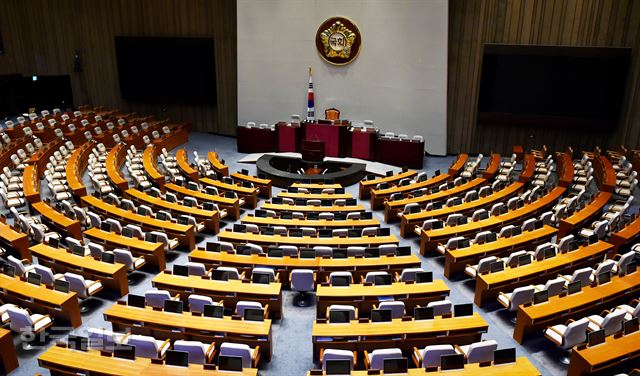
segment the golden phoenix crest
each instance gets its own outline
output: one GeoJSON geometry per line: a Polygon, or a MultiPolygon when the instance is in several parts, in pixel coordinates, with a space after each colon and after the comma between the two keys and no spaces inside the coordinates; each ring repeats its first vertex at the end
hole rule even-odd
{"type": "Polygon", "coordinates": [[[320,36],[325,50],[326,57],[337,57],[347,59],[351,56],[351,49],[357,37],[356,33],[352,31],[339,21],[336,21],[327,29],[322,32],[320,36]]]}

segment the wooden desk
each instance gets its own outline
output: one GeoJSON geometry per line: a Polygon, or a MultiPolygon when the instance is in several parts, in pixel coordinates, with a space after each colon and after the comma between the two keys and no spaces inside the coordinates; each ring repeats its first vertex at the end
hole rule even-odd
{"type": "Polygon", "coordinates": [[[150,206],[156,210],[166,210],[175,215],[188,215],[194,217],[196,221],[204,223],[205,228],[214,234],[218,233],[220,224],[220,212],[213,210],[206,210],[195,207],[188,207],[176,202],[170,202],[158,197],[155,197],[136,189],[129,189],[124,192],[124,196],[142,204],[150,206]]]}
{"type": "MultiPolygon", "coordinates": [[[[482,366],[478,363],[465,364],[463,370],[453,370],[428,372],[423,368],[409,368],[406,376],[432,376],[436,375],[449,376],[484,376],[488,374],[495,376],[541,376],[541,374],[530,361],[527,357],[518,357],[515,363],[489,366],[482,366]]],[[[349,376],[369,376],[368,371],[352,371],[349,376]]],[[[311,376],[311,372],[307,372],[307,376],[311,376]]]]}
{"type": "Polygon", "coordinates": [[[385,198],[395,193],[400,193],[407,192],[422,188],[426,188],[440,184],[456,176],[464,167],[468,158],[468,154],[460,154],[450,167],[448,173],[444,173],[421,182],[400,187],[400,186],[391,187],[387,189],[379,190],[373,189],[370,191],[371,197],[371,204],[372,210],[381,209],[385,198]]]}
{"type": "Polygon", "coordinates": [[[228,176],[229,174],[228,166],[224,165],[216,152],[212,151],[208,152],[208,160],[212,167],[219,175],[224,176],[228,176]]]}
{"type": "Polygon", "coordinates": [[[350,193],[338,194],[334,193],[332,194],[310,193],[294,193],[285,191],[281,191],[277,196],[279,197],[283,197],[295,199],[303,199],[307,200],[312,199],[317,199],[321,200],[323,199],[327,200],[346,199],[352,199],[353,197],[350,193]]]}
{"type": "Polygon", "coordinates": [[[485,300],[498,296],[499,291],[506,292],[511,291],[518,287],[536,284],[542,284],[560,274],[569,274],[581,268],[595,265],[611,253],[613,246],[603,241],[599,241],[596,243],[581,247],[577,250],[557,255],[551,258],[538,261],[534,261],[530,264],[513,268],[506,267],[502,272],[476,275],[475,302],[480,308],[485,300]]]}
{"type": "Polygon", "coordinates": [[[56,210],[47,203],[43,201],[32,203],[32,208],[42,216],[41,218],[43,222],[52,228],[63,234],[63,236],[69,236],[82,241],[82,230],[80,222],[77,220],[69,218],[56,210]]]}
{"type": "Polygon", "coordinates": [[[313,351],[314,361],[320,361],[320,349],[338,349],[362,352],[366,350],[370,352],[379,348],[399,348],[404,351],[410,351],[415,347],[421,349],[428,345],[454,343],[458,345],[470,344],[481,340],[482,334],[488,331],[488,325],[479,313],[475,312],[472,316],[444,318],[440,316],[427,320],[410,320],[394,319],[390,322],[370,322],[362,323],[357,320],[353,320],[347,324],[318,323],[314,322],[312,332],[313,351]]]}
{"type": "Polygon", "coordinates": [[[105,164],[107,171],[107,175],[111,182],[121,191],[125,191],[129,186],[128,181],[122,176],[121,171],[121,167],[125,160],[127,155],[126,151],[127,149],[125,144],[119,143],[112,148],[107,155],[105,164]]]}
{"type": "Polygon", "coordinates": [[[0,244],[8,250],[15,250],[21,259],[26,259],[30,261],[32,260],[31,254],[29,251],[29,240],[27,235],[19,231],[13,229],[11,226],[0,220],[0,244]]]}
{"type": "Polygon", "coordinates": [[[496,153],[492,153],[485,169],[482,173],[482,178],[488,180],[494,177],[498,173],[501,161],[501,155],[496,153]]]}
{"type": "Polygon", "coordinates": [[[371,180],[363,180],[359,182],[359,199],[366,199],[370,198],[370,191],[378,184],[383,183],[387,183],[395,185],[401,180],[405,178],[411,178],[417,175],[417,170],[409,170],[395,175],[382,177],[371,180]]]}
{"type": "Polygon", "coordinates": [[[175,156],[177,165],[180,171],[192,180],[197,182],[199,178],[198,170],[192,167],[189,163],[187,152],[185,149],[178,149],[175,156]]]}
{"type": "Polygon", "coordinates": [[[448,279],[454,273],[463,271],[467,265],[474,265],[481,259],[490,256],[506,256],[510,253],[521,249],[528,250],[533,250],[538,245],[548,241],[557,233],[557,229],[551,226],[545,225],[542,228],[530,231],[508,238],[500,238],[493,242],[481,244],[473,244],[469,247],[461,249],[451,250],[447,250],[445,254],[445,261],[444,274],[448,279]]]}
{"type": "Polygon", "coordinates": [[[195,231],[193,225],[183,225],[168,221],[164,221],[141,215],[128,211],[107,203],[98,198],[89,195],[81,198],[87,205],[99,213],[101,213],[107,217],[117,219],[129,223],[140,226],[146,231],[159,231],[167,233],[170,238],[178,238],[179,243],[190,250],[195,247],[195,231]]]}
{"type": "Polygon", "coordinates": [[[581,292],[571,295],[550,297],[549,301],[538,305],[520,306],[517,313],[517,319],[514,331],[514,338],[517,342],[522,343],[525,335],[533,331],[541,330],[548,326],[563,323],[572,318],[584,317],[592,313],[599,313],[603,309],[608,309],[614,306],[619,302],[628,300],[637,296],[640,291],[640,271],[623,277],[613,276],[610,283],[594,287],[584,287],[581,292]]]}
{"type": "Polygon", "coordinates": [[[522,207],[498,216],[492,216],[487,219],[456,226],[445,226],[445,228],[426,231],[420,228],[421,234],[421,254],[425,255],[427,251],[433,251],[438,243],[444,243],[448,239],[455,236],[471,236],[481,231],[490,230],[513,223],[518,223],[541,213],[551,206],[555,204],[560,196],[564,193],[566,189],[562,187],[556,187],[548,194],[531,203],[527,204],[522,207]]]}
{"type": "Polygon", "coordinates": [[[53,319],[66,321],[74,328],[79,327],[82,323],[79,305],[77,296],[75,292],[65,293],[59,292],[48,288],[44,285],[37,286],[21,280],[17,277],[10,277],[4,274],[0,274],[0,293],[5,303],[13,303],[22,308],[27,308],[36,313],[46,314],[50,315],[53,319]]]}
{"type": "Polygon", "coordinates": [[[335,189],[342,188],[342,184],[334,184],[312,183],[304,183],[296,182],[291,185],[291,187],[303,188],[310,189],[320,189],[331,188],[335,189]]]}
{"type": "Polygon", "coordinates": [[[593,220],[600,217],[606,204],[608,203],[612,196],[611,192],[600,191],[592,201],[581,210],[577,211],[570,216],[561,220],[559,224],[559,232],[558,236],[561,238],[575,231],[577,231],[589,224],[593,220]]]}
{"type": "Polygon", "coordinates": [[[161,173],[159,171],[156,166],[157,164],[157,155],[155,146],[149,146],[144,149],[142,161],[144,170],[153,182],[163,191],[164,191],[165,176],[161,173]]]}
{"type": "Polygon", "coordinates": [[[280,258],[261,255],[242,255],[223,252],[208,252],[197,248],[188,255],[190,261],[203,263],[208,266],[232,266],[238,268],[240,272],[244,271],[248,277],[253,268],[262,266],[273,267],[280,275],[280,280],[285,286],[289,286],[289,276],[291,271],[295,269],[313,269],[316,273],[316,281],[324,281],[332,271],[350,271],[356,280],[370,271],[389,271],[392,275],[396,272],[401,273],[402,269],[420,267],[421,263],[417,255],[403,256],[386,256],[370,258],[356,257],[349,257],[342,259],[337,259],[317,257],[312,259],[296,258],[285,256],[280,258]]]}
{"type": "MultiPolygon", "coordinates": [[[[604,374],[610,368],[627,364],[630,366],[637,365],[640,357],[640,330],[628,335],[620,336],[606,336],[605,343],[590,347],[577,346],[571,351],[569,368],[568,369],[568,376],[575,376],[586,375],[594,373],[604,374]]],[[[608,374],[615,374],[613,372],[608,374]]]]}
{"type": "Polygon", "coordinates": [[[273,210],[277,212],[281,211],[302,212],[334,212],[332,213],[341,212],[362,212],[366,211],[363,205],[360,204],[352,206],[321,206],[299,205],[279,204],[275,204],[268,202],[262,205],[260,209],[269,210],[273,210]]]}
{"type": "Polygon", "coordinates": [[[181,299],[186,302],[189,294],[199,294],[212,297],[214,301],[219,300],[224,300],[224,304],[226,308],[234,309],[238,301],[245,300],[260,302],[262,305],[269,304],[269,311],[273,313],[274,318],[282,318],[282,287],[281,283],[257,284],[240,280],[218,281],[194,276],[184,277],[165,272],[158,275],[152,281],[153,286],[162,289],[170,291],[172,295],[179,294],[181,299]]]}
{"type": "Polygon", "coordinates": [[[135,238],[131,238],[112,232],[107,232],[94,227],[85,231],[84,235],[93,242],[100,244],[107,250],[112,250],[116,248],[124,248],[129,250],[135,257],[143,256],[147,264],[156,265],[160,271],[166,269],[166,260],[164,247],[163,243],[154,243],[135,238]]]}
{"type": "Polygon", "coordinates": [[[4,374],[8,374],[15,369],[19,367],[19,364],[17,356],[16,349],[13,342],[13,336],[11,331],[6,329],[0,328],[0,365],[2,370],[4,374]]]}
{"type": "Polygon", "coordinates": [[[413,203],[417,203],[421,205],[423,210],[427,203],[437,200],[445,201],[448,198],[456,196],[463,196],[466,192],[479,187],[487,183],[486,178],[476,178],[458,186],[435,193],[422,196],[405,198],[406,199],[392,201],[386,200],[384,202],[384,217],[386,223],[391,223],[400,220],[399,214],[403,212],[405,204],[413,203]]]}
{"type": "MultiPolygon", "coordinates": [[[[89,372],[93,374],[129,376],[150,375],[164,375],[168,376],[176,375],[177,368],[173,366],[166,366],[162,364],[153,364],[149,358],[137,358],[133,361],[109,356],[102,356],[99,351],[91,350],[85,352],[52,345],[47,351],[38,357],[38,363],[40,367],[49,369],[53,373],[76,375],[83,372],[89,372]]],[[[181,375],[242,376],[257,376],[257,369],[244,368],[242,372],[229,372],[213,370],[205,370],[202,365],[190,364],[189,367],[179,369],[181,375]]]]}
{"type": "Polygon", "coordinates": [[[267,235],[248,233],[238,233],[226,230],[221,232],[218,236],[219,240],[239,244],[251,243],[259,245],[266,249],[270,245],[291,245],[312,247],[317,245],[336,247],[361,246],[378,246],[382,244],[399,244],[398,240],[394,235],[386,236],[382,236],[342,238],[338,237],[325,238],[304,236],[302,237],[293,237],[277,235],[267,235]]]}
{"type": "Polygon", "coordinates": [[[271,198],[272,194],[272,181],[269,179],[264,179],[253,176],[243,174],[239,172],[235,172],[230,175],[236,180],[244,181],[253,183],[255,187],[259,188],[258,195],[263,198],[267,199],[271,198]]]}
{"type": "Polygon", "coordinates": [[[107,263],[97,260],[90,256],[78,256],[73,254],[65,249],[59,248],[53,248],[43,243],[39,243],[29,248],[34,256],[38,258],[38,263],[48,267],[59,273],[70,272],[81,275],[85,278],[91,280],[99,280],[105,288],[115,291],[121,296],[128,294],[127,270],[124,264],[117,263],[113,264],[107,263]]]}
{"type": "Polygon", "coordinates": [[[272,358],[272,320],[266,318],[263,322],[240,320],[234,320],[229,316],[225,316],[221,319],[202,316],[196,316],[185,310],[182,314],[171,313],[160,310],[155,310],[151,307],[140,308],[126,305],[119,302],[104,311],[104,319],[112,323],[113,330],[119,332],[130,332],[136,334],[150,335],[158,339],[163,338],[201,341],[205,343],[216,342],[217,349],[224,342],[242,343],[253,347],[260,346],[262,356],[268,361],[272,358]]]}
{"type": "Polygon", "coordinates": [[[200,203],[209,202],[213,202],[223,209],[227,211],[227,215],[231,218],[236,219],[240,219],[240,198],[229,199],[221,195],[212,195],[201,191],[197,191],[172,183],[166,183],[165,188],[169,191],[175,193],[178,197],[183,198],[187,196],[195,198],[200,203]]]}
{"type": "Polygon", "coordinates": [[[517,194],[525,187],[524,183],[518,182],[514,182],[501,190],[479,199],[460,205],[429,211],[421,211],[417,213],[405,214],[400,215],[401,222],[400,227],[402,237],[406,238],[414,236],[417,230],[416,226],[421,226],[424,220],[429,219],[445,218],[449,215],[455,213],[460,213],[466,215],[472,214],[476,210],[483,208],[487,208],[498,202],[506,202],[508,199],[517,194]]]}
{"type": "Polygon", "coordinates": [[[232,184],[228,184],[221,181],[215,180],[208,178],[201,178],[200,181],[203,184],[216,187],[223,192],[230,191],[234,191],[240,197],[244,199],[247,204],[249,208],[256,208],[258,200],[258,188],[246,188],[239,185],[232,184]]]}
{"type": "Polygon", "coordinates": [[[610,161],[605,157],[597,153],[592,160],[594,171],[594,175],[599,187],[600,191],[609,192],[613,192],[616,186],[616,173],[612,166],[610,161]]]}
{"type": "Polygon", "coordinates": [[[361,219],[357,220],[353,219],[345,220],[327,220],[291,219],[271,218],[257,217],[251,214],[244,216],[241,221],[243,223],[248,223],[255,224],[259,226],[283,226],[288,228],[311,227],[318,229],[329,228],[348,228],[380,227],[380,223],[376,218],[368,219],[361,219]]]}
{"type": "Polygon", "coordinates": [[[563,153],[556,153],[555,158],[558,169],[557,173],[559,182],[558,185],[564,187],[568,187],[572,184],[574,173],[573,160],[572,156],[568,151],[563,153]]]}
{"type": "Polygon", "coordinates": [[[640,216],[630,223],[624,228],[610,235],[609,242],[614,245],[614,250],[618,253],[620,248],[633,242],[640,234],[640,216]]]}
{"type": "Polygon", "coordinates": [[[33,203],[41,201],[40,190],[40,180],[38,176],[38,172],[35,165],[29,165],[24,168],[22,176],[23,180],[23,192],[26,199],[29,203],[33,203]]]}
{"type": "Polygon", "coordinates": [[[366,286],[363,284],[354,283],[347,287],[318,286],[316,294],[317,305],[317,317],[325,317],[327,308],[332,304],[343,304],[354,305],[364,317],[370,312],[373,306],[379,303],[378,298],[382,296],[394,298],[405,303],[405,309],[411,311],[417,305],[424,305],[428,302],[442,300],[448,296],[450,290],[443,280],[435,280],[431,283],[413,283],[395,282],[391,285],[375,286],[366,286]]]}
{"type": "Polygon", "coordinates": [[[527,183],[532,180],[535,173],[535,166],[536,160],[534,154],[527,154],[524,158],[523,165],[523,169],[519,177],[518,181],[523,183],[527,183]]]}
{"type": "Polygon", "coordinates": [[[88,158],[95,144],[93,141],[89,141],[74,150],[66,164],[66,177],[69,187],[75,195],[81,197],[87,195],[87,190],[82,178],[85,170],[88,164],[88,158]]]}

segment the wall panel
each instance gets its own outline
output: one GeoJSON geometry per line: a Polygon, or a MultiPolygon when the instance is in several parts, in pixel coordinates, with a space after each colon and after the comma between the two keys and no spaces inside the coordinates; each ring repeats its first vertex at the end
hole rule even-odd
{"type": "Polygon", "coordinates": [[[17,73],[45,75],[71,74],[75,104],[101,105],[179,120],[192,121],[195,130],[234,135],[237,122],[236,110],[237,94],[236,70],[236,2],[231,0],[74,0],[3,0],[0,4],[0,27],[5,43],[5,55],[0,55],[0,74],[17,73]],[[129,104],[120,98],[114,42],[115,35],[148,36],[179,36],[214,37],[215,46],[218,105],[187,105],[129,104]],[[83,64],[83,73],[72,72],[74,51],[80,51],[83,64]]]}
{"type": "Polygon", "coordinates": [[[635,0],[450,0],[450,21],[448,85],[448,152],[509,152],[515,143],[530,148],[546,144],[553,150],[561,150],[572,145],[575,150],[592,149],[596,144],[613,149],[621,144],[634,148],[640,148],[640,59],[638,50],[640,46],[640,2],[635,0]],[[579,132],[563,129],[536,129],[485,125],[477,126],[477,106],[482,59],[482,48],[484,43],[536,44],[549,45],[623,47],[633,47],[631,68],[619,123],[615,129],[599,132],[579,132]]]}

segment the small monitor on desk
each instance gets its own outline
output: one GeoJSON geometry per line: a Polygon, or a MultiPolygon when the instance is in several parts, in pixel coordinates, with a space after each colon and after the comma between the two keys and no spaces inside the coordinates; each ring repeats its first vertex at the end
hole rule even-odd
{"type": "Polygon", "coordinates": [[[106,222],[102,222],[100,226],[101,230],[107,232],[111,232],[111,224],[106,222]]]}
{"type": "Polygon", "coordinates": [[[234,199],[236,198],[236,193],[232,191],[226,191],[224,194],[225,198],[234,199]]]}
{"type": "Polygon", "coordinates": [[[345,200],[346,206],[356,206],[357,204],[357,200],[352,198],[350,198],[345,200]]]}
{"type": "Polygon", "coordinates": [[[607,271],[600,273],[597,275],[598,285],[606,284],[606,283],[610,282],[611,278],[611,273],[610,271],[607,271]]]}
{"type": "Polygon", "coordinates": [[[364,253],[365,258],[375,258],[380,257],[380,255],[379,248],[375,247],[366,247],[365,250],[365,255],[364,253]]]}
{"type": "Polygon", "coordinates": [[[211,252],[220,252],[221,248],[221,246],[219,243],[215,242],[207,242],[206,245],[206,251],[211,252]]]}
{"type": "Polygon", "coordinates": [[[433,273],[429,271],[423,271],[421,272],[417,272],[415,276],[416,280],[415,279],[416,283],[429,283],[433,282],[433,273]]]}
{"type": "Polygon", "coordinates": [[[406,374],[408,371],[408,359],[403,357],[399,358],[390,358],[384,359],[383,364],[383,371],[384,375],[399,374],[406,374]]]}
{"type": "Polygon", "coordinates": [[[319,220],[319,214],[321,213],[315,212],[308,212],[306,218],[308,220],[319,220]]]}
{"type": "Polygon", "coordinates": [[[113,264],[115,263],[115,254],[110,252],[103,252],[101,255],[101,261],[106,263],[113,264]]]}
{"type": "Polygon", "coordinates": [[[494,350],[494,365],[506,364],[511,363],[516,363],[516,348],[508,348],[506,349],[494,350]]]}
{"type": "Polygon", "coordinates": [[[15,271],[16,271],[14,266],[9,264],[4,264],[3,267],[3,273],[11,277],[14,277],[15,275],[15,271]]]}
{"type": "Polygon", "coordinates": [[[220,305],[206,304],[204,307],[203,312],[203,316],[207,317],[216,318],[223,318],[224,312],[224,307],[220,305]]]}
{"type": "Polygon", "coordinates": [[[212,271],[211,276],[212,280],[224,281],[228,281],[229,279],[229,272],[225,270],[219,270],[217,269],[212,271]]]}
{"type": "Polygon", "coordinates": [[[396,255],[399,256],[410,256],[411,254],[411,247],[409,246],[400,246],[396,248],[396,255]]]}
{"type": "Polygon", "coordinates": [[[353,238],[362,236],[361,235],[361,230],[359,229],[348,229],[348,237],[353,238]]]}
{"type": "Polygon", "coordinates": [[[454,305],[454,317],[458,317],[471,316],[473,315],[473,304],[469,303],[467,304],[458,304],[454,305]]]}
{"type": "Polygon", "coordinates": [[[334,213],[334,219],[338,221],[339,220],[346,220],[346,218],[347,214],[343,212],[336,212],[338,213],[334,213]]]}
{"type": "Polygon", "coordinates": [[[386,227],[382,227],[384,228],[378,228],[377,231],[377,236],[390,236],[390,228],[386,227]]]}
{"type": "Polygon", "coordinates": [[[384,183],[380,183],[378,189],[383,190],[387,189],[389,188],[389,184],[386,182],[382,182],[384,183]]]}
{"type": "Polygon", "coordinates": [[[375,309],[371,311],[371,321],[374,322],[391,322],[392,320],[392,311],[389,309],[375,309]]]}
{"type": "Polygon", "coordinates": [[[247,321],[264,321],[264,311],[263,309],[251,308],[246,308],[244,311],[244,320],[247,321]]]}
{"type": "Polygon", "coordinates": [[[279,205],[283,203],[283,199],[280,197],[272,197],[271,199],[271,203],[274,204],[275,204],[279,205]]]}
{"type": "Polygon", "coordinates": [[[135,360],[135,346],[128,345],[122,344],[115,344],[114,353],[114,357],[119,358],[131,360],[135,360]]]}
{"type": "Polygon", "coordinates": [[[64,280],[54,280],[54,290],[60,292],[65,293],[69,293],[70,291],[70,283],[64,280]]]}
{"type": "Polygon", "coordinates": [[[254,213],[254,217],[265,218],[267,217],[267,213],[266,210],[260,209],[256,209],[254,213]]]}
{"type": "Polygon", "coordinates": [[[53,248],[59,248],[59,239],[55,237],[52,237],[48,239],[48,245],[53,248]]]}
{"type": "Polygon", "coordinates": [[[375,275],[373,279],[373,284],[377,286],[382,285],[391,285],[392,283],[392,278],[390,274],[386,274],[382,275],[375,275]]]}
{"type": "Polygon", "coordinates": [[[492,273],[496,273],[504,270],[504,262],[500,260],[501,261],[496,261],[490,264],[490,272],[492,273]]]}
{"type": "Polygon", "coordinates": [[[462,249],[470,247],[470,240],[466,238],[462,239],[458,242],[458,249],[462,249]]]}
{"type": "Polygon", "coordinates": [[[264,235],[273,236],[275,232],[275,231],[274,227],[268,226],[266,227],[262,227],[261,230],[261,234],[264,235]]]}
{"type": "Polygon", "coordinates": [[[306,204],[306,199],[302,198],[296,198],[294,201],[294,205],[299,206],[305,206],[306,204]]]}
{"type": "Polygon", "coordinates": [[[434,174],[434,178],[435,176],[439,176],[441,173],[441,171],[440,170],[436,170],[434,174]]]}
{"type": "Polygon", "coordinates": [[[325,361],[325,375],[351,375],[351,366],[352,362],[349,360],[339,359],[333,359],[325,361]]]}
{"type": "Polygon", "coordinates": [[[350,321],[350,311],[344,310],[331,310],[329,313],[329,323],[349,323],[350,321]]]}
{"type": "Polygon", "coordinates": [[[577,282],[572,282],[568,284],[567,288],[568,294],[569,295],[577,293],[581,291],[581,282],[579,281],[575,281],[577,282]]]}
{"type": "Polygon", "coordinates": [[[391,170],[387,171],[386,170],[385,175],[386,177],[390,177],[393,176],[393,171],[391,170]]]}
{"type": "Polygon", "coordinates": [[[443,208],[443,203],[440,201],[435,201],[437,202],[433,202],[432,205],[433,210],[439,210],[443,208]]]}
{"type": "Polygon", "coordinates": [[[303,236],[303,232],[302,229],[298,228],[291,228],[293,229],[289,229],[288,235],[290,236],[288,237],[301,237],[303,236]]]}
{"type": "Polygon", "coordinates": [[[238,356],[224,356],[222,355],[218,357],[218,370],[222,371],[226,371],[243,372],[243,358],[238,356]]]}
{"type": "Polygon", "coordinates": [[[72,244],[71,246],[71,250],[73,254],[79,256],[84,257],[85,255],[85,248],[82,246],[76,244],[72,244]]]}
{"type": "Polygon", "coordinates": [[[257,272],[253,272],[252,277],[252,283],[261,284],[268,284],[271,282],[270,279],[271,278],[269,274],[265,273],[257,272]]]}
{"type": "Polygon", "coordinates": [[[334,188],[334,193],[337,194],[345,194],[345,188],[336,188],[335,190],[334,188]]]}
{"type": "Polygon", "coordinates": [[[456,354],[454,355],[445,355],[441,356],[441,370],[443,371],[450,370],[463,369],[465,361],[463,354],[456,354]]]}
{"type": "Polygon", "coordinates": [[[284,219],[289,220],[293,219],[293,213],[288,211],[284,211],[280,213],[280,219],[284,219]]]}
{"type": "Polygon", "coordinates": [[[27,273],[27,282],[34,285],[40,286],[41,282],[41,278],[42,278],[40,274],[34,272],[31,272],[27,273]]]}
{"type": "Polygon", "coordinates": [[[639,330],[639,321],[640,319],[638,317],[634,317],[633,319],[627,320],[623,322],[623,331],[624,335],[627,335],[635,332],[639,330]]]}
{"type": "Polygon", "coordinates": [[[250,176],[249,175],[249,171],[246,169],[241,169],[241,171],[240,171],[242,175],[250,176]]]}
{"type": "Polygon", "coordinates": [[[637,262],[635,261],[631,261],[626,267],[626,274],[631,274],[636,272],[637,268],[637,262]]]}
{"type": "Polygon", "coordinates": [[[130,306],[134,307],[143,308],[145,307],[145,297],[140,295],[130,294],[129,294],[127,298],[127,305],[130,306]]]}
{"type": "Polygon", "coordinates": [[[418,307],[414,308],[414,319],[417,320],[424,320],[433,319],[434,317],[434,311],[433,307],[428,307],[424,306],[426,307],[418,307]]]}
{"type": "Polygon", "coordinates": [[[259,179],[267,179],[267,175],[263,173],[258,173],[258,175],[257,175],[259,179]]]}
{"type": "Polygon", "coordinates": [[[323,206],[328,207],[333,206],[333,201],[330,199],[321,199],[321,206],[323,206]]]}
{"type": "Polygon", "coordinates": [[[432,223],[432,229],[440,229],[444,228],[444,222],[440,221],[437,221],[432,223]]]}
{"type": "Polygon", "coordinates": [[[167,365],[183,367],[188,367],[189,365],[188,359],[189,353],[185,351],[167,350],[165,354],[165,364],[167,365]]]}
{"type": "Polygon", "coordinates": [[[302,259],[312,259],[316,258],[315,250],[311,248],[304,248],[299,250],[299,257],[302,259]]]}
{"type": "Polygon", "coordinates": [[[187,266],[183,265],[179,265],[175,264],[174,266],[173,264],[173,273],[174,275],[183,276],[188,276],[189,274],[189,270],[187,266]]]}
{"type": "Polygon", "coordinates": [[[520,255],[518,258],[518,265],[521,266],[531,264],[532,260],[532,258],[530,254],[523,254],[525,255],[520,255]]]}
{"type": "Polygon", "coordinates": [[[334,235],[332,235],[332,230],[330,229],[321,229],[317,231],[319,232],[318,233],[320,238],[330,238],[334,235]]]}
{"type": "Polygon", "coordinates": [[[344,259],[348,258],[348,252],[346,248],[334,248],[333,250],[332,257],[335,259],[344,259]]]}
{"type": "Polygon", "coordinates": [[[548,290],[543,290],[541,291],[535,292],[533,295],[533,304],[535,305],[543,303],[548,301],[549,299],[548,290]]]}
{"type": "Polygon", "coordinates": [[[334,286],[349,286],[350,284],[350,277],[348,276],[335,276],[331,278],[331,285],[334,286]]]}
{"type": "Polygon", "coordinates": [[[88,351],[89,339],[86,337],[79,336],[71,334],[67,337],[67,344],[68,348],[81,351],[88,351]]]}
{"type": "Polygon", "coordinates": [[[163,308],[165,312],[175,313],[180,314],[183,312],[183,302],[178,300],[179,301],[175,300],[168,299],[164,301],[164,306],[163,308]]]}
{"type": "Polygon", "coordinates": [[[587,333],[587,342],[589,347],[597,345],[605,342],[605,330],[603,329],[599,329],[601,330],[598,330],[587,333]]]}
{"type": "Polygon", "coordinates": [[[242,224],[234,224],[233,227],[233,232],[244,233],[246,232],[246,225],[242,224]]]}

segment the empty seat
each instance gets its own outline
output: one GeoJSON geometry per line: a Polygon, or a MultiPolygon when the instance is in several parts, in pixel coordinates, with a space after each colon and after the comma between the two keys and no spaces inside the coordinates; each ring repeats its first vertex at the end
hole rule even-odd
{"type": "Polygon", "coordinates": [[[497,342],[493,340],[487,340],[479,342],[473,343],[469,345],[465,345],[456,347],[456,352],[464,355],[467,363],[476,363],[489,362],[493,361],[494,357],[494,352],[497,348],[497,342]]]}

